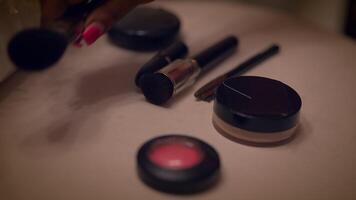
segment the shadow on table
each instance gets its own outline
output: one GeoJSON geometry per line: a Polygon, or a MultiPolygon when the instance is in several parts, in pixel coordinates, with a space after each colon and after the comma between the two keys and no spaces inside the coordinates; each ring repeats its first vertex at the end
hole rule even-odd
{"type": "Polygon", "coordinates": [[[20,86],[26,81],[29,75],[27,73],[20,71],[18,71],[5,80],[5,81],[0,84],[0,101],[1,101],[6,98],[12,93],[17,92],[15,91],[21,90],[20,86]]]}
{"type": "Polygon", "coordinates": [[[37,156],[46,156],[60,154],[69,151],[79,144],[91,143],[98,140],[103,136],[100,132],[101,125],[105,119],[97,117],[102,113],[109,109],[128,104],[138,100],[140,96],[137,92],[134,82],[134,78],[138,68],[142,63],[131,60],[126,62],[122,62],[117,65],[90,71],[79,79],[74,91],[74,99],[69,99],[68,106],[69,111],[64,115],[55,117],[56,119],[48,123],[42,128],[35,133],[28,134],[21,144],[22,148],[28,153],[37,156]]]}
{"type": "Polygon", "coordinates": [[[124,100],[128,100],[130,97],[129,93],[133,94],[138,91],[134,83],[134,79],[137,72],[139,68],[142,64],[131,60],[130,62],[121,62],[120,64],[111,66],[106,68],[102,68],[91,72],[87,74],[80,79],[79,83],[76,87],[76,97],[74,102],[70,103],[70,107],[76,110],[83,108],[81,107],[91,106],[99,103],[109,99],[113,99],[117,102],[120,102],[124,100]]]}

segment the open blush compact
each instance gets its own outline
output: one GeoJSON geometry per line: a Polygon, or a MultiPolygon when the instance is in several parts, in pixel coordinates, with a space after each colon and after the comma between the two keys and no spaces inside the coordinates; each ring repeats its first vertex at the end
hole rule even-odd
{"type": "Polygon", "coordinates": [[[140,178],[149,186],[161,191],[171,193],[192,193],[199,192],[208,188],[217,182],[220,166],[220,160],[216,151],[209,145],[202,141],[195,138],[179,135],[169,135],[153,139],[143,145],[138,152],[137,159],[138,170],[140,178]]]}
{"type": "Polygon", "coordinates": [[[279,81],[261,77],[247,76],[241,76],[228,79],[218,88],[214,105],[213,123],[215,128],[224,136],[234,141],[257,146],[274,145],[283,143],[291,139],[295,135],[299,119],[300,112],[302,105],[302,100],[296,91],[287,85],[279,81]]]}

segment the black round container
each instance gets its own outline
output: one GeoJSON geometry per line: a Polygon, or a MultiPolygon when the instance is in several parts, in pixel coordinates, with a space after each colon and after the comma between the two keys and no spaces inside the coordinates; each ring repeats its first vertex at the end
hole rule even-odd
{"type": "Polygon", "coordinates": [[[199,192],[208,188],[214,184],[218,177],[220,166],[220,162],[218,154],[211,146],[200,140],[190,137],[178,135],[169,135],[167,136],[159,137],[151,140],[142,146],[139,151],[137,157],[138,171],[141,179],[149,186],[161,191],[171,193],[192,193],[199,192]]]}
{"type": "Polygon", "coordinates": [[[144,51],[151,51],[161,49],[171,44],[177,37],[179,33],[181,23],[178,17],[174,14],[168,11],[159,8],[145,7],[146,6],[136,8],[121,20],[116,23],[108,33],[110,40],[115,44],[121,47],[133,50],[144,51]]]}
{"type": "Polygon", "coordinates": [[[242,76],[242,77],[231,78],[225,81],[217,90],[216,99],[214,106],[214,114],[213,121],[216,129],[225,136],[236,141],[246,142],[252,144],[272,144],[281,142],[290,139],[294,134],[299,120],[299,116],[302,104],[301,99],[297,92],[287,85],[279,81],[261,77],[242,76]]]}

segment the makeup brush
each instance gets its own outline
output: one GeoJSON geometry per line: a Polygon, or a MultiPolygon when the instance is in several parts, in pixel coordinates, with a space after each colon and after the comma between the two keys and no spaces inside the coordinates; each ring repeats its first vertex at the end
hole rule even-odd
{"type": "Polygon", "coordinates": [[[272,45],[272,46],[262,52],[259,53],[241,64],[236,67],[232,70],[227,73],[220,76],[211,81],[198,90],[195,94],[195,97],[199,100],[208,102],[212,101],[215,97],[215,92],[219,85],[220,85],[228,78],[235,77],[233,76],[238,76],[253,68],[254,67],[279,53],[280,49],[281,48],[277,45],[272,45]]]}
{"type": "Polygon", "coordinates": [[[152,74],[160,70],[171,63],[178,59],[182,59],[183,58],[187,55],[189,50],[187,46],[182,41],[178,41],[173,44],[167,48],[163,50],[158,53],[144,65],[140,69],[137,73],[136,76],[135,80],[136,86],[140,87],[140,81],[141,77],[147,74],[152,74]]]}
{"type": "Polygon", "coordinates": [[[88,0],[76,5],[72,6],[64,13],[63,17],[57,20],[49,26],[42,28],[33,28],[24,30],[16,34],[10,41],[8,48],[8,53],[11,60],[18,68],[29,71],[37,71],[46,69],[57,62],[63,55],[69,43],[74,41],[76,36],[79,32],[78,27],[79,23],[83,23],[88,14],[98,7],[101,6],[104,0],[88,0]]]}
{"type": "Polygon", "coordinates": [[[193,58],[187,59],[179,59],[170,64],[156,73],[143,75],[140,79],[140,87],[146,98],[150,102],[157,105],[162,105],[168,101],[176,94],[195,83],[196,80],[200,75],[213,67],[217,66],[218,62],[226,58],[235,50],[238,44],[238,39],[234,36],[230,36],[217,43],[199,54],[193,58]]]}

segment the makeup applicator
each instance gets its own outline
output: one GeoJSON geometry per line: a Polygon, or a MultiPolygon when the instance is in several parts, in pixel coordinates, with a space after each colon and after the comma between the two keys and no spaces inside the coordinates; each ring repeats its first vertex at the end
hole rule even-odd
{"type": "Polygon", "coordinates": [[[159,52],[145,64],[141,67],[137,74],[135,78],[135,82],[136,86],[140,87],[140,80],[144,75],[148,74],[152,74],[160,70],[171,63],[178,59],[183,59],[187,55],[189,50],[187,46],[184,42],[180,41],[178,41],[167,48],[159,52]]]}
{"type": "Polygon", "coordinates": [[[24,30],[16,34],[11,40],[8,46],[8,53],[11,60],[18,68],[29,71],[37,71],[46,69],[56,63],[63,55],[69,43],[74,41],[80,30],[78,30],[78,25],[83,22],[90,12],[103,4],[104,0],[88,0],[76,5],[72,6],[64,13],[63,17],[59,19],[46,28],[33,28],[24,30]]]}
{"type": "Polygon", "coordinates": [[[158,105],[162,105],[168,101],[176,94],[195,83],[196,79],[202,74],[213,67],[217,66],[218,63],[232,54],[238,45],[238,39],[234,36],[229,36],[210,47],[191,59],[178,59],[156,73],[143,75],[140,79],[139,85],[147,100],[152,103],[158,105]]]}

